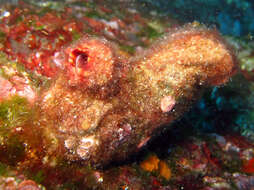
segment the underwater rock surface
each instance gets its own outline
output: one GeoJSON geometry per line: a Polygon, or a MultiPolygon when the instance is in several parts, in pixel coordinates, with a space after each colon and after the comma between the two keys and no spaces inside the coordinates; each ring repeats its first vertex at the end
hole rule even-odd
{"type": "MultiPolygon", "coordinates": [[[[146,183],[150,189],[158,187],[164,188],[177,187],[176,183],[180,183],[187,187],[193,178],[200,183],[197,189],[205,188],[205,184],[223,180],[209,175],[213,169],[220,171],[216,156],[209,149],[214,147],[198,137],[197,145],[183,146],[182,151],[197,154],[196,159],[190,160],[189,155],[174,151],[175,156],[178,160],[161,159],[155,156],[149,157],[138,165],[113,166],[115,164],[130,159],[132,155],[142,151],[147,143],[163,132],[174,121],[190,109],[191,105],[201,97],[204,90],[210,86],[220,86],[227,83],[236,70],[236,58],[232,50],[216,30],[207,28],[196,22],[179,27],[177,22],[169,19],[165,21],[172,23],[172,28],[159,19],[151,21],[131,7],[120,14],[114,6],[110,8],[99,1],[95,3],[87,1],[80,4],[71,3],[65,7],[57,6],[57,12],[54,6],[39,7],[22,3],[17,6],[5,5],[1,10],[0,37],[0,126],[0,154],[0,168],[7,177],[0,178],[0,187],[7,188],[9,184],[18,188],[45,188],[41,184],[50,189],[76,189],[109,189],[112,185],[112,189],[143,189],[146,183]],[[185,170],[202,173],[202,181],[185,170]],[[187,175],[180,180],[178,174],[179,170],[187,175]],[[188,162],[197,162],[201,160],[199,166],[188,162]],[[17,171],[20,175],[12,172],[17,171]]],[[[251,155],[240,169],[245,173],[252,173],[247,167],[252,167],[251,155]]],[[[222,165],[229,168],[224,162],[231,160],[231,156],[235,158],[235,153],[221,160],[222,165]]],[[[232,181],[236,180],[236,176],[231,175],[232,181]]],[[[221,179],[230,175],[220,175],[221,179]]],[[[238,175],[238,177],[247,180],[244,176],[238,175]]],[[[229,149],[223,144],[222,149],[229,149]]],[[[244,148],[252,147],[251,143],[244,148]]],[[[241,158],[237,164],[241,165],[241,158]]]]}

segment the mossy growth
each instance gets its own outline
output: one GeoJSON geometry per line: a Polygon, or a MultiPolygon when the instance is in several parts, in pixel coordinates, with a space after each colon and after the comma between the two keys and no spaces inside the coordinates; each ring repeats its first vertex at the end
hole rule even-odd
{"type": "Polygon", "coordinates": [[[0,176],[5,176],[8,172],[8,166],[6,164],[0,163],[0,176]]]}
{"type": "Polygon", "coordinates": [[[132,46],[130,46],[122,44],[120,46],[121,51],[122,49],[123,51],[128,53],[129,54],[133,55],[135,52],[135,48],[132,46]]]}
{"type": "Polygon", "coordinates": [[[149,38],[150,39],[156,39],[162,35],[164,33],[161,33],[154,28],[148,25],[146,26],[142,29],[138,35],[138,36],[142,37],[145,36],[149,38]]]}
{"type": "Polygon", "coordinates": [[[76,41],[81,38],[81,34],[78,32],[74,30],[73,32],[72,30],[72,37],[73,41],[76,41]]]}
{"type": "Polygon", "coordinates": [[[31,178],[33,180],[37,183],[42,183],[45,178],[45,175],[43,171],[41,170],[40,169],[37,173],[32,175],[31,178]]]}
{"type": "Polygon", "coordinates": [[[92,1],[91,2],[87,1],[75,1],[71,2],[72,7],[73,6],[84,7],[91,8],[95,8],[96,4],[92,1]]]}
{"type": "Polygon", "coordinates": [[[85,15],[86,17],[99,19],[100,18],[104,18],[103,15],[101,15],[98,11],[92,10],[90,11],[85,13],[85,15]]]}
{"type": "Polygon", "coordinates": [[[6,128],[18,126],[23,125],[31,116],[31,110],[28,105],[28,103],[26,99],[18,96],[13,96],[13,97],[0,103],[0,133],[2,130],[2,128],[6,128]]]}
{"type": "Polygon", "coordinates": [[[3,43],[5,41],[6,35],[5,33],[0,30],[0,43],[3,43]]]}

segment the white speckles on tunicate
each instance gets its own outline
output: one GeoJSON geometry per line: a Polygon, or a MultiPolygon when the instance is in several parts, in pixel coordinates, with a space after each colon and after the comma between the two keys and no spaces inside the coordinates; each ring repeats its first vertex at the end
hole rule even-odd
{"type": "Polygon", "coordinates": [[[70,150],[74,148],[76,141],[74,137],[70,137],[64,141],[64,144],[66,148],[70,150]]]}
{"type": "Polygon", "coordinates": [[[126,132],[130,133],[132,129],[131,125],[128,123],[123,126],[123,127],[126,132]]]}
{"type": "Polygon", "coordinates": [[[90,136],[86,137],[83,137],[80,141],[80,142],[79,146],[78,146],[76,151],[79,156],[83,159],[87,159],[88,158],[90,154],[89,153],[92,147],[95,147],[93,146],[98,145],[98,143],[97,138],[96,140],[94,136],[90,136]]]}
{"type": "Polygon", "coordinates": [[[118,132],[119,140],[119,141],[123,140],[126,136],[130,135],[130,134],[132,130],[132,128],[130,124],[128,123],[126,124],[124,124],[122,128],[119,128],[117,132],[118,132]]]}
{"type": "Polygon", "coordinates": [[[120,142],[123,138],[123,131],[125,131],[121,128],[119,128],[117,132],[118,132],[119,136],[119,137],[120,142]]]}
{"type": "Polygon", "coordinates": [[[73,104],[74,103],[71,99],[70,97],[65,97],[64,99],[66,100],[64,101],[70,104],[73,104]]]}
{"type": "Polygon", "coordinates": [[[176,103],[174,98],[172,96],[168,95],[169,96],[166,96],[162,98],[160,103],[161,103],[160,107],[162,111],[162,112],[166,113],[164,112],[168,112],[172,110],[175,104],[176,103]]]}
{"type": "Polygon", "coordinates": [[[23,128],[22,127],[18,127],[14,129],[18,132],[24,131],[23,130],[23,128]]]}
{"type": "Polygon", "coordinates": [[[50,92],[44,97],[43,102],[45,102],[52,98],[53,97],[51,92],[50,92]]]}

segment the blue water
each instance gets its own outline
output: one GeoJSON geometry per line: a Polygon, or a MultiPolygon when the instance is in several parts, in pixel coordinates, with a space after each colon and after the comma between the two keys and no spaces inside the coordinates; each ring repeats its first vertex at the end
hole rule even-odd
{"type": "Polygon", "coordinates": [[[165,15],[169,15],[184,22],[191,22],[195,20],[211,26],[214,25],[218,28],[222,34],[237,36],[252,34],[254,33],[254,1],[250,0],[169,0],[140,0],[145,6],[149,6],[154,8],[160,13],[165,15]]]}

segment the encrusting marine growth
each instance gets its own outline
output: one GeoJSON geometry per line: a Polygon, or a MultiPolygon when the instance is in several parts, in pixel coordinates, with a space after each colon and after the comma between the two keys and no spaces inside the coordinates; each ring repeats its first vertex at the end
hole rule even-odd
{"type": "Polygon", "coordinates": [[[43,92],[41,97],[37,101],[39,105],[40,114],[39,125],[44,127],[56,140],[54,145],[55,149],[62,150],[66,159],[76,160],[96,166],[107,164],[111,161],[125,159],[129,155],[138,151],[155,135],[162,129],[162,125],[168,124],[180,116],[200,96],[202,88],[212,85],[221,85],[228,81],[236,69],[236,62],[235,57],[230,49],[220,36],[217,31],[203,27],[198,27],[187,25],[171,32],[156,42],[148,49],[131,58],[127,58],[116,46],[103,39],[86,36],[74,44],[66,48],[54,59],[57,64],[62,70],[52,86],[43,92]]]}

